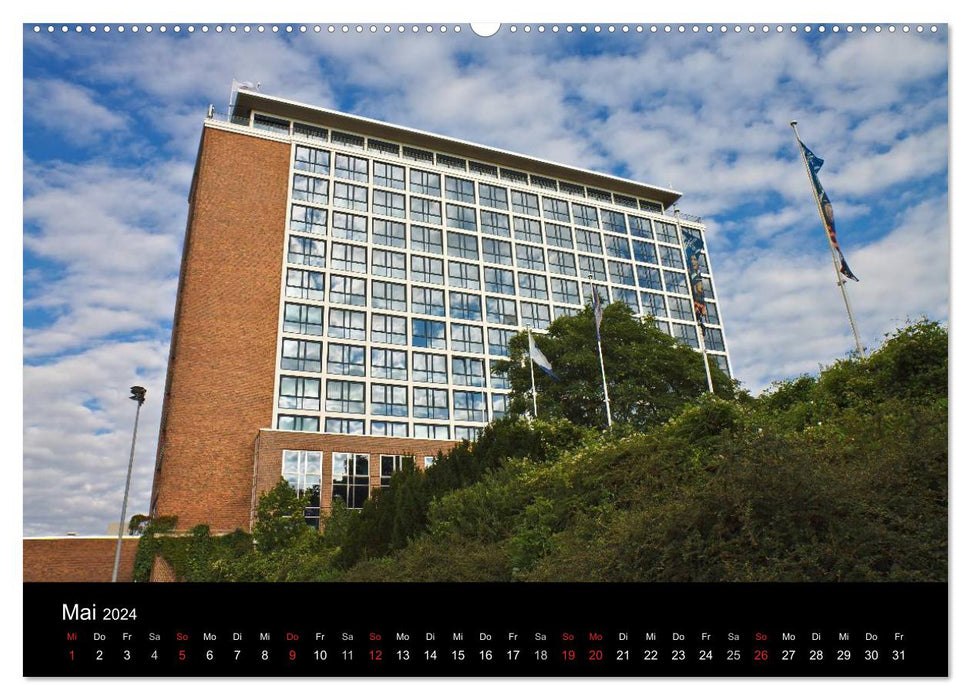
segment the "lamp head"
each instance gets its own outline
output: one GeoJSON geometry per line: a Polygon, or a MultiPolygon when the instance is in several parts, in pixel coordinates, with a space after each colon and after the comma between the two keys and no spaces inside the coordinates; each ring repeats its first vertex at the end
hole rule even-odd
{"type": "Polygon", "coordinates": [[[146,390],[144,387],[138,386],[132,386],[130,389],[132,395],[129,398],[138,402],[139,405],[143,404],[145,400],[146,390]]]}

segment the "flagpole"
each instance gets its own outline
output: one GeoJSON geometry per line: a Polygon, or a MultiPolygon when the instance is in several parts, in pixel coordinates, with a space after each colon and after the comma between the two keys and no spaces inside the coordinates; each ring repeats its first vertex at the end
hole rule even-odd
{"type": "Polygon", "coordinates": [[[590,281],[591,291],[591,300],[593,305],[595,326],[596,330],[597,346],[601,370],[604,397],[608,428],[612,427],[612,418],[603,357],[599,326],[596,312],[597,304],[594,300],[596,293],[594,288],[592,275],[587,275],[590,281]]]}
{"type": "Polygon", "coordinates": [[[797,121],[793,120],[789,123],[793,130],[801,156],[803,160],[817,206],[817,210],[826,235],[837,280],[837,284],[841,292],[854,338],[858,355],[862,360],[864,353],[857,327],[852,311],[849,298],[845,287],[846,281],[841,273],[834,245],[827,228],[826,219],[818,193],[814,184],[811,170],[806,158],[805,149],[801,147],[802,143],[796,126],[797,121]]]}
{"type": "MultiPolygon", "coordinates": [[[[699,337],[701,354],[702,354],[709,392],[714,394],[713,381],[709,365],[704,334],[704,329],[698,319],[698,314],[694,312],[696,329],[699,337]]],[[[679,246],[683,254],[686,258],[686,267],[690,266],[685,249],[681,230],[680,213],[679,209],[675,208],[676,228],[679,241],[679,246]]],[[[692,292],[692,302],[694,302],[694,295],[692,292]]]]}
{"type": "MultiPolygon", "coordinates": [[[[535,375],[532,356],[527,357],[530,369],[532,388],[533,415],[534,419],[538,420],[537,400],[536,395],[535,375]]],[[[529,340],[531,341],[531,327],[526,326],[529,340]]]]}

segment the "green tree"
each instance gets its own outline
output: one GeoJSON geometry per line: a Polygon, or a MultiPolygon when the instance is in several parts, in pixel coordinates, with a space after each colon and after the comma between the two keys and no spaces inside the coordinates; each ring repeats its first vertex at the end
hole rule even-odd
{"type": "Polygon", "coordinates": [[[272,489],[262,495],[258,503],[254,533],[257,549],[261,552],[271,552],[285,548],[293,544],[309,528],[304,519],[304,512],[310,501],[310,494],[300,496],[282,477],[272,489]]]}
{"type": "MultiPolygon", "coordinates": [[[[604,307],[601,332],[604,363],[613,420],[641,429],[663,422],[677,413],[686,404],[708,390],[702,355],[657,329],[651,320],[642,321],[635,317],[626,304],[618,302],[604,307]]],[[[533,339],[552,364],[557,381],[535,368],[539,417],[544,418],[564,418],[577,425],[606,428],[601,369],[596,344],[593,313],[589,306],[575,316],[559,318],[552,323],[545,335],[535,335],[533,339]]],[[[509,347],[511,360],[498,363],[497,370],[508,374],[512,390],[510,409],[515,416],[532,413],[531,380],[527,334],[523,331],[512,338],[509,347]]],[[[712,373],[717,395],[730,399],[737,393],[737,386],[711,362],[712,373]]]]}

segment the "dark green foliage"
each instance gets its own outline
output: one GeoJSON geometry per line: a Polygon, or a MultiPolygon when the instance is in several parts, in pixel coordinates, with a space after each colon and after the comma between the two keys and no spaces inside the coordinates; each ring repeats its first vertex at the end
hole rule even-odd
{"type": "Polygon", "coordinates": [[[149,516],[141,514],[135,514],[129,520],[128,529],[128,533],[130,536],[141,535],[150,522],[151,520],[149,516]]]}
{"type": "MultiPolygon", "coordinates": [[[[627,305],[618,302],[604,308],[601,328],[602,346],[613,421],[641,430],[659,424],[677,413],[684,405],[707,391],[707,382],[701,355],[656,328],[653,323],[636,319],[627,305]]],[[[535,342],[551,362],[558,381],[534,368],[539,417],[564,418],[577,425],[606,428],[601,371],[594,330],[593,313],[589,306],[576,316],[559,318],[551,324],[546,335],[534,335],[535,342]]],[[[523,331],[510,341],[510,360],[499,363],[497,369],[508,373],[513,392],[510,407],[513,414],[532,414],[531,380],[527,336],[523,331]]],[[[732,397],[737,390],[732,381],[712,364],[713,381],[719,396],[732,397]]]]}
{"type": "Polygon", "coordinates": [[[304,519],[304,512],[310,501],[310,494],[305,494],[302,498],[282,477],[273,489],[263,494],[258,503],[254,535],[257,549],[264,553],[272,552],[292,546],[308,527],[304,519]]]}

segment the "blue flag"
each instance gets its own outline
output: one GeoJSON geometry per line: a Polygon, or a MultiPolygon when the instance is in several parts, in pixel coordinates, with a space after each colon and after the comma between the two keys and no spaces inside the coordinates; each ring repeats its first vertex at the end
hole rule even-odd
{"type": "Polygon", "coordinates": [[[704,284],[701,269],[701,257],[703,250],[703,244],[700,232],[689,228],[682,228],[682,235],[685,251],[685,256],[688,263],[688,270],[691,286],[691,292],[695,317],[698,324],[704,329],[707,311],[704,299],[704,284]]]}
{"type": "Polygon", "coordinates": [[[534,362],[553,379],[558,381],[558,377],[553,373],[551,363],[536,345],[531,332],[528,333],[529,351],[530,359],[534,362]]]}
{"type": "Polygon", "coordinates": [[[801,141],[799,141],[810,169],[812,184],[823,214],[825,228],[831,244],[838,256],[840,264],[840,272],[847,278],[856,281],[860,281],[851,271],[843,255],[836,238],[835,224],[832,205],[818,178],[818,173],[822,166],[824,161],[811,152],[801,141]]]}

